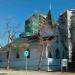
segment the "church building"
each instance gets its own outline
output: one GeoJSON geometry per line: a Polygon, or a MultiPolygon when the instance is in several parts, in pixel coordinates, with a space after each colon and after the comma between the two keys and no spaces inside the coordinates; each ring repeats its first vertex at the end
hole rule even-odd
{"type": "Polygon", "coordinates": [[[62,44],[60,40],[60,36],[58,26],[53,20],[53,18],[50,10],[49,10],[47,15],[44,15],[39,13],[35,13],[31,16],[25,21],[25,31],[19,35],[19,38],[16,38],[12,43],[11,41],[10,47],[8,44],[4,49],[3,47],[4,51],[3,49],[4,52],[0,52],[0,67],[7,67],[8,65],[8,63],[10,68],[22,69],[26,69],[26,63],[27,65],[27,69],[32,70],[38,70],[53,71],[57,71],[61,69],[61,61],[63,58],[67,58],[63,55],[65,55],[65,49],[62,44]],[[26,56],[25,54],[29,55],[27,57],[27,62],[26,60],[26,56]],[[28,54],[24,52],[27,50],[28,52],[28,54]],[[10,48],[10,52],[9,50],[10,48]],[[8,62],[9,59],[9,63],[8,62]]]}

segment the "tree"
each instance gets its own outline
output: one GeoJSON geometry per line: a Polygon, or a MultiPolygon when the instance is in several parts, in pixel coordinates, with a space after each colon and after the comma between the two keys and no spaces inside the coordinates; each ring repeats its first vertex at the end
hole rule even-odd
{"type": "Polygon", "coordinates": [[[7,65],[7,69],[11,68],[10,67],[10,64],[11,52],[12,47],[16,46],[14,44],[13,46],[13,42],[16,38],[16,34],[18,31],[17,32],[18,26],[17,25],[13,26],[13,24],[11,25],[9,21],[7,24],[6,22],[6,31],[8,35],[7,39],[8,38],[7,48],[8,46],[8,54],[7,65]]]}
{"type": "MultiPolygon", "coordinates": [[[[40,69],[40,65],[41,66],[44,53],[46,50],[46,55],[48,55],[47,53],[48,49],[47,51],[49,44],[50,46],[51,41],[54,37],[53,32],[47,20],[45,18],[44,20],[40,19],[40,21],[39,25],[40,23],[39,28],[39,39],[42,46],[42,49],[40,57],[38,69],[40,69]],[[41,23],[41,21],[42,21],[42,22],[41,23]]],[[[47,57],[49,56],[45,56],[47,57]]],[[[50,24],[51,24],[51,23],[50,22],[50,24]]]]}

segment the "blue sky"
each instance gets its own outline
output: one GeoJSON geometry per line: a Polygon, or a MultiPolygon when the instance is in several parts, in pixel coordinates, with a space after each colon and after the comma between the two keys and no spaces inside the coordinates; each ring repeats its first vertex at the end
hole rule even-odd
{"type": "Polygon", "coordinates": [[[17,35],[18,37],[18,34],[24,31],[24,27],[25,23],[24,25],[26,19],[30,16],[32,15],[32,13],[36,12],[36,11],[40,13],[47,14],[47,11],[48,13],[50,2],[51,4],[51,10],[53,15],[56,21],[58,18],[60,13],[64,11],[65,10],[70,9],[74,9],[75,7],[75,0],[0,0],[0,43],[1,45],[5,45],[7,42],[7,38],[6,27],[6,23],[9,22],[10,22],[10,24],[14,26],[17,25],[18,25],[18,29],[19,31],[17,35]]]}

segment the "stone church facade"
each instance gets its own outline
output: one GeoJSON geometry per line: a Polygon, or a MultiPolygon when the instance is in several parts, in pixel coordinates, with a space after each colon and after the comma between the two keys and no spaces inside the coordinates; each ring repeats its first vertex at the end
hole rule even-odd
{"type": "MultiPolygon", "coordinates": [[[[30,54],[28,58],[27,59],[27,69],[35,70],[39,70],[40,68],[40,70],[51,71],[56,71],[61,69],[61,61],[64,57],[64,59],[66,58],[65,55],[66,55],[65,53],[65,49],[62,44],[60,40],[60,36],[59,32],[58,25],[54,24],[52,18],[50,9],[47,16],[46,16],[42,14],[36,13],[35,13],[25,21],[25,30],[24,32],[20,34],[19,38],[16,38],[12,43],[11,41],[10,52],[10,60],[9,58],[10,63],[9,64],[10,68],[22,69],[26,69],[26,56],[25,58],[24,53],[25,49],[28,49],[30,52],[30,54]],[[15,45],[15,47],[12,47],[12,45],[15,45]]],[[[8,46],[7,46],[3,48],[2,52],[0,52],[0,67],[7,67],[8,64],[9,50],[8,46]]]]}

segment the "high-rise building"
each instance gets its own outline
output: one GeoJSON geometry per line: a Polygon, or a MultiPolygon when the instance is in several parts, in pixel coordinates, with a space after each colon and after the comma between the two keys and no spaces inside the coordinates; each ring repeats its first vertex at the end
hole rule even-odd
{"type": "Polygon", "coordinates": [[[59,29],[61,40],[62,43],[65,48],[65,52],[67,52],[67,57],[69,58],[69,62],[75,62],[75,49],[74,51],[75,47],[75,9],[70,9],[72,10],[67,10],[64,12],[60,14],[59,19],[59,29]]]}

